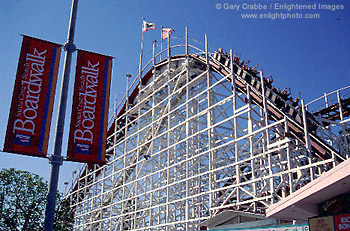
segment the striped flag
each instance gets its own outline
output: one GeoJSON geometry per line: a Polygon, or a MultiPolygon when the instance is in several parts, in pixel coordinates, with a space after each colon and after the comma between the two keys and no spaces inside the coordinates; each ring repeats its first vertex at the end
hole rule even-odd
{"type": "Polygon", "coordinates": [[[175,31],[175,30],[171,28],[165,28],[163,29],[162,30],[162,40],[163,40],[169,37],[171,33],[175,31]]]}
{"type": "Polygon", "coordinates": [[[145,32],[148,30],[155,30],[156,28],[155,23],[149,23],[145,21],[143,21],[143,27],[142,31],[145,32]]]}

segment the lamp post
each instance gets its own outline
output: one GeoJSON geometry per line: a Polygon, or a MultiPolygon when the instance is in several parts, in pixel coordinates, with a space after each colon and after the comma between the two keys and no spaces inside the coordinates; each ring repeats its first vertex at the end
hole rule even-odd
{"type": "Polygon", "coordinates": [[[47,197],[47,201],[45,215],[45,220],[44,231],[51,231],[53,230],[55,207],[56,198],[58,183],[59,169],[63,162],[63,159],[61,155],[63,133],[64,131],[64,126],[66,109],[67,97],[71,64],[72,53],[76,50],[74,43],[74,36],[78,3],[78,0],[72,0],[72,4],[67,41],[64,46],[65,54],[65,58],[60,96],[56,128],[54,143],[54,148],[53,155],[50,156],[49,159],[51,166],[51,172],[50,176],[49,189],[47,197]]]}

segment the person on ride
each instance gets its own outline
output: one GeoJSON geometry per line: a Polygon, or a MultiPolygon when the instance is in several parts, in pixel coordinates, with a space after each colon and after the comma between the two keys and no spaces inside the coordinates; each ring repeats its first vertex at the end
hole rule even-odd
{"type": "Polygon", "coordinates": [[[272,88],[273,79],[271,75],[268,75],[266,78],[266,82],[265,86],[268,88],[272,88]]]}
{"type": "Polygon", "coordinates": [[[292,104],[293,107],[295,107],[299,106],[299,102],[301,97],[301,94],[299,90],[299,94],[298,98],[295,98],[292,104]]]}
{"type": "Polygon", "coordinates": [[[281,92],[281,96],[286,102],[291,94],[291,89],[286,87],[285,87],[283,91],[281,92]]]}

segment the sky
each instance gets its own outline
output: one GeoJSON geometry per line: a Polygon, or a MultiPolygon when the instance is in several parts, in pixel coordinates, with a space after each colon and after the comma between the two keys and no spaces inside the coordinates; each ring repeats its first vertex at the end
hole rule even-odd
{"type": "MultiPolygon", "coordinates": [[[[242,59],[251,60],[251,65],[259,64],[265,75],[271,74],[274,79],[274,85],[281,88],[290,87],[294,97],[300,92],[306,103],[324,94],[350,85],[350,0],[189,0],[79,0],[74,44],[79,49],[110,55],[114,57],[112,76],[110,111],[113,111],[115,94],[118,102],[125,93],[126,73],[137,74],[140,52],[142,18],[156,24],[156,30],[148,31],[144,33],[144,55],[152,50],[152,40],[160,41],[161,26],[173,28],[175,32],[171,36],[185,36],[185,27],[188,27],[189,36],[203,42],[207,33],[209,46],[214,49],[223,48],[225,52],[231,50],[241,54],[242,59]],[[266,18],[248,19],[246,14],[260,14],[266,18]],[[303,8],[288,10],[288,7],[303,8]]],[[[0,79],[1,83],[0,98],[0,151],[3,147],[13,90],[23,34],[62,44],[66,43],[71,5],[71,0],[0,0],[0,79]]],[[[14,168],[38,174],[48,181],[51,167],[48,159],[0,152],[0,168],[14,168]]],[[[66,156],[66,147],[68,135],[76,57],[75,52],[72,63],[62,156],[66,156]]],[[[57,84],[48,153],[52,153],[59,93],[61,84],[64,53],[62,51],[57,84]]],[[[64,183],[71,180],[73,173],[81,164],[65,161],[60,169],[59,182],[59,191],[64,192],[64,183]]]]}

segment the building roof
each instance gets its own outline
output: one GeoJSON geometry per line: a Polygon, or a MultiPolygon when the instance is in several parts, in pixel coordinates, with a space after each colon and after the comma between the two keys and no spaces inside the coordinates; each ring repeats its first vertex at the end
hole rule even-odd
{"type": "Polygon", "coordinates": [[[266,212],[266,216],[269,218],[289,219],[298,220],[308,220],[309,217],[318,216],[318,205],[323,202],[334,197],[350,191],[350,159],[348,159],[319,177],[315,180],[309,183],[303,187],[277,203],[269,207],[266,212]]]}
{"type": "Polygon", "coordinates": [[[239,216],[249,217],[255,219],[266,219],[264,215],[257,214],[246,212],[229,210],[225,210],[220,213],[216,215],[201,223],[200,222],[200,226],[214,227],[219,226],[225,224],[229,221],[239,216]]]}

